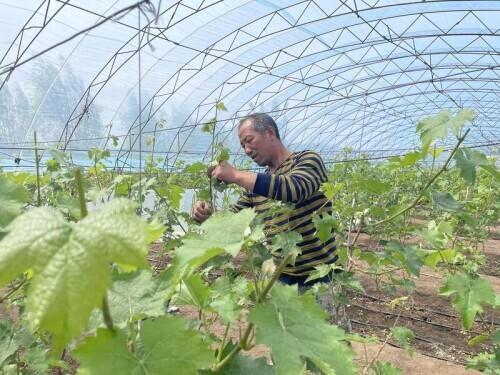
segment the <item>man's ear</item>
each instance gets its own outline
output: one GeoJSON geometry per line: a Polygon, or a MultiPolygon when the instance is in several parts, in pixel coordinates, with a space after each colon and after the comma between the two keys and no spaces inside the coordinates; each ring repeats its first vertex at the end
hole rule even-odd
{"type": "Polygon", "coordinates": [[[267,128],[266,131],[267,135],[271,138],[276,138],[277,140],[277,137],[274,131],[275,130],[270,129],[272,128],[267,128]]]}

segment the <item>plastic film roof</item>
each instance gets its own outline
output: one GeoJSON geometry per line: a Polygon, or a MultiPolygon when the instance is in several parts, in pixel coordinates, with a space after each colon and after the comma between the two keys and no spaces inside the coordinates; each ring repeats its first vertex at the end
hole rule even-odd
{"type": "Polygon", "coordinates": [[[282,1],[185,0],[179,1],[24,1],[0,0],[0,157],[3,165],[18,157],[18,165],[32,167],[33,134],[36,130],[39,145],[67,150],[78,160],[89,147],[108,147],[116,166],[136,168],[145,155],[153,154],[169,167],[177,160],[195,161],[208,157],[212,138],[201,131],[202,125],[216,117],[216,140],[231,146],[235,163],[245,160],[238,143],[235,129],[240,118],[254,111],[268,112],[277,120],[284,142],[291,150],[314,149],[330,160],[346,148],[375,158],[401,154],[413,150],[419,143],[414,130],[418,119],[448,109],[472,108],[478,114],[466,143],[489,153],[497,153],[500,140],[498,101],[499,97],[500,1],[336,1],[332,0],[282,1]],[[218,102],[223,102],[227,112],[215,109],[218,102]]]}

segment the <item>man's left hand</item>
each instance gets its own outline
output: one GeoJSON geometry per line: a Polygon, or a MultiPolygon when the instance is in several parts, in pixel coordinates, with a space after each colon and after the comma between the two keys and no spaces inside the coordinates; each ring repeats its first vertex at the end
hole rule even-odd
{"type": "Polygon", "coordinates": [[[228,184],[236,183],[237,179],[238,170],[225,161],[222,161],[217,165],[209,168],[208,172],[211,176],[216,178],[228,184]]]}

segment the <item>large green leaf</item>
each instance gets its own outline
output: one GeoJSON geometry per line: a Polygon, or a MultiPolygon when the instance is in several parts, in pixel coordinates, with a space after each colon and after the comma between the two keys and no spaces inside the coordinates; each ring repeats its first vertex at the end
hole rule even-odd
{"type": "Polygon", "coordinates": [[[460,110],[454,117],[448,109],[436,115],[425,118],[418,122],[416,130],[420,135],[423,147],[423,153],[426,154],[432,142],[436,140],[442,140],[446,138],[450,130],[452,134],[458,137],[460,130],[464,124],[473,120],[475,116],[474,112],[468,109],[460,110]]]}
{"type": "Polygon", "coordinates": [[[244,234],[255,216],[255,212],[250,209],[246,209],[237,213],[227,212],[218,213],[206,220],[200,227],[200,233],[192,234],[183,239],[183,245],[176,250],[175,255],[175,266],[183,269],[189,266],[194,267],[200,266],[211,258],[225,251],[235,257],[240,250],[244,240],[244,234]]]}
{"type": "Polygon", "coordinates": [[[111,285],[111,271],[109,265],[111,261],[138,266],[146,266],[147,244],[158,234],[157,230],[140,219],[135,213],[135,205],[128,201],[116,199],[99,211],[91,213],[78,223],[67,222],[60,212],[51,208],[35,208],[16,218],[8,227],[9,233],[0,243],[0,285],[4,284],[28,269],[33,269],[34,275],[28,292],[27,305],[27,315],[32,329],[46,330],[54,334],[53,347],[56,352],[62,349],[67,342],[78,334],[86,326],[89,315],[92,309],[101,305],[106,288],[111,285]]]}
{"type": "MultiPolygon", "coordinates": [[[[112,318],[115,325],[121,327],[126,327],[128,323],[148,317],[155,317],[164,315],[165,311],[165,302],[170,285],[163,282],[160,277],[154,276],[150,270],[138,270],[137,271],[128,273],[115,273],[113,276],[113,281],[111,289],[107,293],[109,306],[112,318]]],[[[91,322],[91,326],[99,326],[104,327],[104,322],[99,309],[98,314],[99,319],[94,318],[94,322],[91,322]]]]}
{"type": "Polygon", "coordinates": [[[309,293],[299,296],[295,286],[275,285],[271,291],[272,299],[251,309],[249,319],[256,327],[256,343],[265,344],[271,349],[277,374],[290,375],[303,374],[306,358],[327,374],[340,374],[345,375],[356,374],[356,368],[353,361],[353,353],[342,340],[345,340],[345,335],[342,330],[325,322],[326,314],[320,307],[315,304],[313,295],[309,293]]]}
{"type": "Polygon", "coordinates": [[[418,250],[415,246],[409,245],[404,245],[397,241],[391,241],[386,245],[386,249],[394,259],[396,264],[401,266],[409,273],[418,276],[420,275],[420,270],[423,264],[423,256],[418,250]]]}
{"type": "Polygon", "coordinates": [[[17,216],[21,213],[21,210],[25,203],[28,202],[29,198],[27,191],[23,186],[12,182],[0,176],[0,229],[5,227],[17,216]]]}
{"type": "Polygon", "coordinates": [[[325,215],[321,216],[317,215],[313,217],[313,223],[316,229],[316,234],[323,243],[331,239],[333,235],[333,231],[337,228],[338,224],[335,218],[331,215],[325,215]]]}
{"type": "Polygon", "coordinates": [[[188,329],[188,322],[180,317],[165,316],[154,320],[148,320],[144,322],[141,329],[140,344],[136,353],[129,352],[127,348],[127,337],[123,331],[119,331],[114,334],[106,329],[99,329],[96,336],[87,338],[84,343],[77,348],[74,355],[81,364],[77,374],[84,375],[98,375],[109,374],[132,375],[189,375],[196,374],[197,370],[209,367],[215,360],[213,353],[197,331],[188,329]]]}
{"type": "Polygon", "coordinates": [[[359,181],[359,186],[364,190],[370,193],[378,195],[382,194],[385,192],[389,191],[391,189],[391,185],[376,178],[366,178],[359,181]]]}
{"type": "Polygon", "coordinates": [[[452,195],[448,192],[445,193],[436,191],[432,191],[432,200],[434,208],[440,209],[444,211],[452,212],[456,212],[460,210],[463,206],[462,204],[456,201],[452,195]]]}
{"type": "Polygon", "coordinates": [[[482,278],[474,278],[468,275],[463,275],[458,274],[449,276],[440,290],[440,295],[447,296],[451,296],[452,300],[453,306],[460,314],[463,325],[468,330],[472,327],[476,314],[483,311],[483,305],[493,305],[495,301],[495,294],[492,287],[488,281],[482,278]]]}
{"type": "Polygon", "coordinates": [[[298,245],[302,240],[302,236],[298,232],[294,231],[290,231],[286,232],[281,232],[274,235],[271,247],[273,254],[284,258],[289,254],[291,254],[290,263],[294,264],[297,256],[301,253],[301,249],[298,245]]]}

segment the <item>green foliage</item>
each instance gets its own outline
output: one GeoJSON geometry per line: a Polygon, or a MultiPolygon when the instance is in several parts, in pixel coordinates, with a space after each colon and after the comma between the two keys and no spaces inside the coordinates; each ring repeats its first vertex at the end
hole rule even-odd
{"type": "Polygon", "coordinates": [[[215,131],[215,127],[217,122],[217,118],[215,117],[213,117],[207,122],[202,125],[202,131],[208,133],[212,133],[215,131]]]}
{"type": "Polygon", "coordinates": [[[483,305],[493,305],[495,300],[495,294],[492,287],[488,281],[479,277],[474,277],[464,274],[455,274],[447,277],[444,284],[440,290],[440,294],[447,297],[451,296],[453,307],[459,312],[464,328],[470,330],[474,322],[476,314],[483,311],[483,305]]]}
{"type": "Polygon", "coordinates": [[[147,244],[157,236],[157,230],[144,222],[135,215],[135,205],[130,202],[122,200],[115,200],[98,212],[93,212],[78,223],[67,222],[59,211],[51,208],[35,208],[16,218],[8,227],[9,234],[0,242],[0,285],[4,285],[18,275],[31,268],[34,274],[28,293],[27,306],[28,318],[33,330],[47,330],[54,335],[54,350],[58,352],[85,327],[91,310],[101,304],[106,289],[111,283],[111,271],[108,265],[113,262],[142,266],[146,265],[147,244]]]}
{"type": "Polygon", "coordinates": [[[114,334],[106,329],[99,329],[96,336],[87,338],[74,352],[75,357],[82,363],[78,373],[84,375],[120,374],[127,375],[164,375],[171,374],[190,375],[195,374],[198,369],[207,368],[213,363],[214,359],[213,353],[202,339],[199,333],[188,328],[188,322],[178,317],[169,317],[165,316],[154,320],[146,320],[142,326],[139,346],[135,353],[129,351],[127,347],[127,338],[124,332],[120,330],[114,334]]]}
{"type": "Polygon", "coordinates": [[[422,255],[415,246],[404,245],[397,241],[391,241],[386,245],[386,250],[394,260],[394,264],[398,265],[402,267],[410,274],[418,276],[420,275],[420,270],[423,264],[423,257],[422,255]]]}
{"type": "Polygon", "coordinates": [[[294,231],[287,232],[281,232],[274,235],[271,247],[273,254],[282,258],[285,258],[288,254],[292,254],[290,263],[294,265],[296,257],[300,254],[301,250],[298,245],[302,240],[302,236],[298,233],[294,231]]]}
{"type": "Polygon", "coordinates": [[[392,335],[397,341],[400,346],[406,350],[411,352],[412,351],[411,346],[411,342],[415,339],[415,335],[413,331],[405,327],[397,326],[396,327],[392,327],[391,330],[392,335]]]}
{"type": "Polygon", "coordinates": [[[445,193],[436,191],[432,191],[432,196],[433,206],[438,209],[449,212],[455,212],[460,211],[463,205],[456,201],[452,194],[448,192],[445,193]]]}
{"type": "Polygon", "coordinates": [[[492,175],[497,181],[500,180],[500,174],[497,169],[495,165],[489,161],[484,154],[478,151],[464,147],[458,150],[454,157],[456,166],[460,171],[461,176],[468,184],[473,185],[476,179],[476,171],[477,167],[480,167],[488,173],[492,175]]]}
{"type": "MultiPolygon", "coordinates": [[[[127,273],[122,273],[114,272],[112,276],[113,284],[107,295],[111,316],[115,325],[119,327],[126,327],[129,323],[149,317],[155,317],[163,315],[165,310],[165,303],[168,286],[160,277],[154,277],[149,270],[140,269],[136,271],[127,273]]],[[[100,311],[96,311],[98,316],[94,318],[94,324],[103,327],[104,323],[101,316],[100,311]]]]}
{"type": "Polygon", "coordinates": [[[333,373],[347,375],[356,373],[352,352],[345,343],[345,335],[342,330],[325,322],[326,314],[314,302],[314,296],[308,293],[298,296],[297,287],[277,285],[271,291],[271,299],[251,309],[249,319],[256,327],[256,342],[270,347],[275,365],[276,373],[290,375],[303,373],[306,359],[310,361],[325,373],[329,374],[333,373]]]}
{"type": "Polygon", "coordinates": [[[320,240],[324,243],[330,239],[331,239],[333,235],[333,231],[337,228],[338,225],[336,219],[331,215],[325,215],[319,216],[317,215],[313,217],[313,223],[316,229],[316,234],[320,240]]]}
{"type": "Polygon", "coordinates": [[[450,111],[442,111],[437,115],[425,118],[418,122],[416,130],[420,135],[424,152],[427,153],[430,145],[437,140],[442,140],[446,138],[449,131],[458,138],[460,131],[465,124],[471,121],[476,117],[473,111],[468,109],[462,109],[454,117],[450,111]]]}
{"type": "Polygon", "coordinates": [[[12,182],[0,175],[0,230],[4,228],[17,216],[21,213],[23,207],[29,200],[28,193],[24,187],[18,184],[12,182]]]}
{"type": "Polygon", "coordinates": [[[500,374],[500,346],[497,346],[494,351],[494,353],[482,353],[470,359],[467,368],[472,369],[478,370],[488,375],[496,375],[500,374]]]}
{"type": "Polygon", "coordinates": [[[374,374],[377,375],[403,375],[403,371],[392,364],[388,362],[382,361],[376,361],[373,366],[372,369],[374,374]]]}

